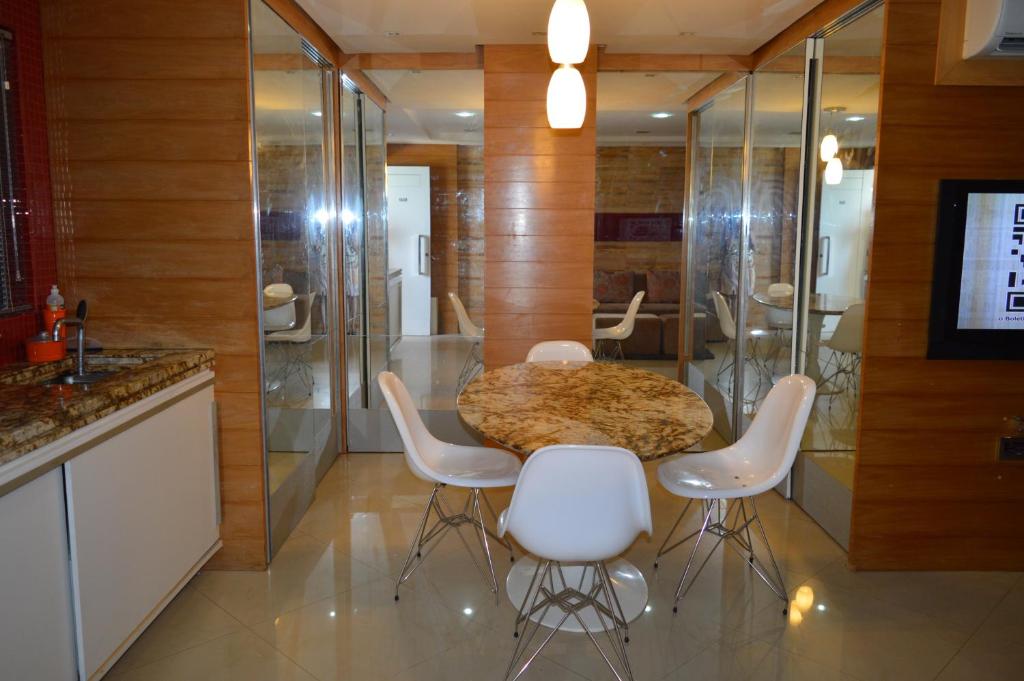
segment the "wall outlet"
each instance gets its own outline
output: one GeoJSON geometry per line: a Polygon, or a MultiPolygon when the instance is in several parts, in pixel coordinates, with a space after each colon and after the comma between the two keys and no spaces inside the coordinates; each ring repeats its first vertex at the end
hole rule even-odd
{"type": "Polygon", "coordinates": [[[1011,461],[1024,462],[1024,435],[1018,435],[1016,436],[1004,436],[1000,438],[999,453],[998,460],[1005,461],[1011,461]]]}

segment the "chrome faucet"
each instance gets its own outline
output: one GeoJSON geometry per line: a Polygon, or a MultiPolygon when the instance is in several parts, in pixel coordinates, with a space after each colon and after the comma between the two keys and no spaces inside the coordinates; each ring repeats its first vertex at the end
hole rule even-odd
{"type": "Polygon", "coordinates": [[[77,376],[85,376],[84,352],[85,348],[85,322],[87,314],[87,302],[83,300],[78,303],[75,317],[66,317],[55,321],[52,330],[52,339],[56,341],[60,340],[60,332],[62,328],[70,325],[77,327],[77,340],[78,344],[77,351],[76,372],[77,376]]]}

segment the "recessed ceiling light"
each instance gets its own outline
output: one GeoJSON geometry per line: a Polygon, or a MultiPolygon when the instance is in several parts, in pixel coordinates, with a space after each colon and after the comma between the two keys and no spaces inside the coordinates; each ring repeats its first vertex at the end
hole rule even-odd
{"type": "Polygon", "coordinates": [[[664,119],[672,117],[675,114],[668,112],[656,112],[651,114],[651,117],[657,119],[664,119]]]}
{"type": "Polygon", "coordinates": [[[322,112],[320,111],[314,111],[310,114],[316,117],[322,117],[322,112]]]}
{"type": "Polygon", "coordinates": [[[857,115],[853,115],[845,118],[846,121],[851,122],[860,122],[865,120],[864,116],[857,115]]]}
{"type": "Polygon", "coordinates": [[[468,111],[460,111],[455,113],[456,116],[462,118],[470,118],[476,115],[474,112],[468,111]]]}

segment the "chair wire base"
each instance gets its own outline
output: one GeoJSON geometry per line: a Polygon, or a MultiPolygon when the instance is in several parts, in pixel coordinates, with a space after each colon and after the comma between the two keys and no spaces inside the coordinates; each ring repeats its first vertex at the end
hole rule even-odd
{"type": "Polygon", "coordinates": [[[763,525],[758,514],[754,497],[727,500],[733,502],[726,506],[724,499],[701,500],[701,505],[704,512],[702,527],[670,545],[669,543],[695,499],[689,499],[658,552],[654,564],[655,569],[661,557],[696,537],[675,592],[673,612],[677,612],[679,602],[688,592],[720,544],[724,543],[745,559],[759,577],[764,581],[780,600],[788,603],[788,593],[781,573],[771,548],[763,525]],[[706,534],[718,538],[687,584],[687,577],[693,566],[699,544],[706,534]],[[768,568],[755,553],[750,526],[756,527],[760,540],[766,550],[774,576],[770,575],[768,568]]]}
{"type": "Polygon", "coordinates": [[[484,521],[482,508],[486,507],[493,521],[497,523],[497,517],[491,504],[482,490],[477,488],[470,489],[460,513],[452,513],[443,493],[445,484],[435,483],[418,526],[416,538],[413,542],[399,578],[396,584],[395,601],[399,600],[399,588],[419,568],[449,530],[454,529],[473,560],[474,564],[490,581],[490,589],[498,601],[499,591],[491,550],[491,541],[496,542],[512,552],[512,546],[508,540],[500,538],[489,529],[484,521]],[[461,531],[462,525],[472,525],[473,532],[486,561],[487,571],[480,566],[473,550],[461,531]],[[432,525],[428,526],[432,511],[436,518],[432,525]]]}
{"type": "Polygon", "coordinates": [[[628,624],[614,589],[611,577],[604,561],[584,563],[576,584],[568,584],[561,562],[541,561],[538,565],[527,591],[515,622],[516,646],[506,672],[505,681],[514,681],[522,676],[563,625],[570,617],[575,619],[618,681],[632,681],[633,677],[629,663],[626,645],[629,641],[628,624]],[[590,607],[600,621],[597,630],[591,630],[581,613],[590,607]],[[542,623],[552,607],[563,613],[560,619],[553,628],[542,623]],[[551,628],[534,648],[533,644],[541,628],[551,628]],[[606,647],[601,646],[600,638],[605,639],[606,647]]]}
{"type": "Polygon", "coordinates": [[[594,340],[594,358],[597,360],[625,360],[624,354],[620,340],[604,338],[594,340]],[[613,344],[610,351],[608,348],[608,344],[613,344]]]}

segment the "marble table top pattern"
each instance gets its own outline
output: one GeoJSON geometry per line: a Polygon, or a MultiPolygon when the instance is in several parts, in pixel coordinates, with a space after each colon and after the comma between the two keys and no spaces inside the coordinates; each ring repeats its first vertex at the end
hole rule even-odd
{"type": "Polygon", "coordinates": [[[617,446],[634,451],[641,460],[647,461],[681,452],[702,440],[711,431],[713,419],[710,409],[698,395],[681,383],[652,372],[615,363],[539,362],[511,365],[485,372],[468,384],[458,399],[458,412],[465,423],[485,436],[514,451],[529,454],[542,447],[555,444],[583,444],[617,446]]]}

